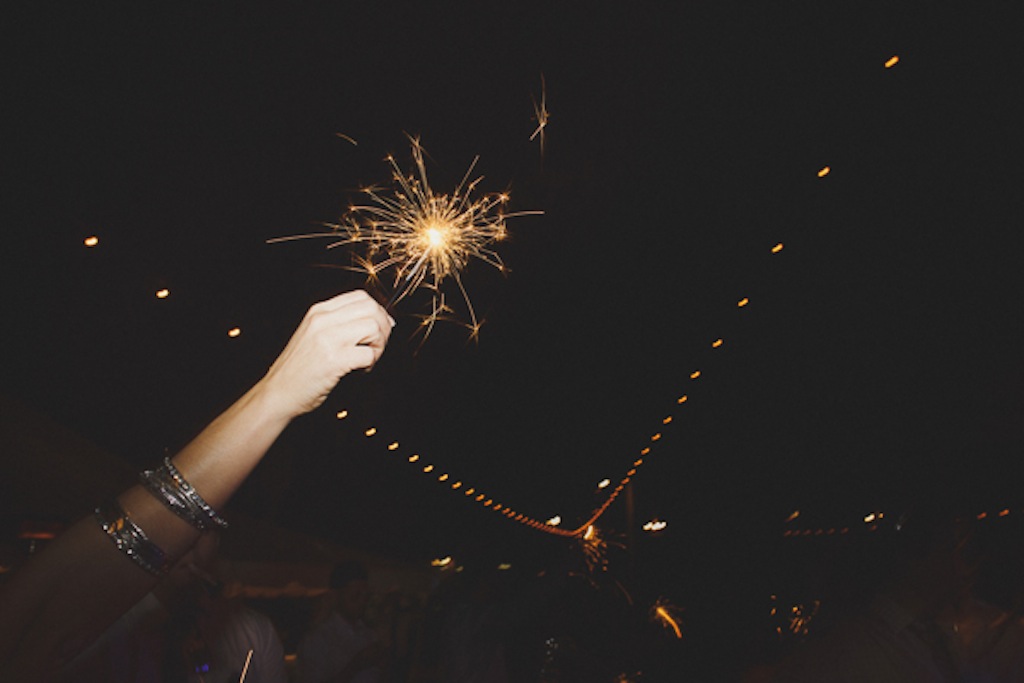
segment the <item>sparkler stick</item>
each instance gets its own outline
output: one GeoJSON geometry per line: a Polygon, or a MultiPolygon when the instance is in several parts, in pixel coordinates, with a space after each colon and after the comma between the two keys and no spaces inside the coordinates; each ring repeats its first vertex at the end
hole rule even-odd
{"type": "Polygon", "coordinates": [[[442,285],[447,278],[454,279],[466,305],[470,329],[476,334],[481,326],[461,278],[461,271],[475,258],[505,272],[505,265],[492,246],[507,237],[506,219],[525,215],[540,215],[543,211],[502,212],[510,196],[506,193],[491,193],[474,198],[473,193],[483,177],[471,178],[479,158],[475,158],[452,194],[438,194],[430,187],[424,161],[424,152],[418,138],[410,137],[413,171],[405,174],[391,155],[386,158],[392,172],[392,187],[384,189],[371,186],[362,190],[369,200],[366,204],[352,206],[346,217],[329,232],[298,235],[267,240],[277,242],[317,237],[336,237],[326,248],[357,244],[366,245],[367,254],[356,259],[356,269],[365,272],[371,280],[390,268],[393,273],[392,292],[385,307],[389,309],[421,287],[432,291],[431,310],[423,319],[424,338],[429,335],[434,323],[453,310],[445,304],[442,285]]]}
{"type": "Polygon", "coordinates": [[[250,649],[248,652],[242,672],[238,683],[244,683],[245,677],[246,679],[247,672],[254,650],[250,649]]]}

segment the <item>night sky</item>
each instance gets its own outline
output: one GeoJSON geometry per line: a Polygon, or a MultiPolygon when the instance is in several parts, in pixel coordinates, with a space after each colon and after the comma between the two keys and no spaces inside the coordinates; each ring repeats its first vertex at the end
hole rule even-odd
{"type": "MultiPolygon", "coordinates": [[[[544,210],[544,215],[510,219],[506,276],[477,261],[464,274],[474,304],[486,321],[476,343],[457,325],[439,325],[423,346],[413,335],[427,297],[402,301],[391,345],[373,372],[345,379],[323,409],[296,422],[239,495],[237,508],[383,554],[417,561],[453,552],[543,555],[551,540],[467,501],[384,448],[390,440],[527,515],[579,522],[596,503],[595,482],[620,479],[654,432],[664,433],[635,480],[637,523],[657,516],[669,522],[658,559],[742,552],[707,540],[777,534],[794,508],[826,525],[854,524],[868,511],[950,496],[982,509],[1022,505],[1018,462],[1024,443],[1022,192],[1021,22],[1009,3],[797,3],[686,3],[654,8],[635,3],[432,7],[382,2],[268,9],[234,2],[150,7],[117,3],[51,5],[7,15],[3,203],[4,364],[0,392],[70,427],[139,468],[178,448],[263,374],[311,303],[364,283],[344,268],[353,254],[315,241],[268,245],[266,239],[305,232],[338,218],[364,185],[387,182],[386,153],[409,165],[407,134],[421,136],[434,189],[452,189],[477,154],[482,191],[511,190],[510,210],[544,210]],[[543,73],[549,117],[543,157],[532,133],[543,73]]],[[[624,534],[623,501],[615,502],[605,523],[624,534]]]]}

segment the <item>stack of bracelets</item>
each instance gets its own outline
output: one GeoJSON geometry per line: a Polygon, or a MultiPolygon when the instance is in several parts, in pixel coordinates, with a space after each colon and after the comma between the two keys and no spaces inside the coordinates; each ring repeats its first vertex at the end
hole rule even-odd
{"type": "MultiPolygon", "coordinates": [[[[227,522],[210,507],[172,464],[169,458],[165,458],[161,468],[142,472],[140,478],[142,485],[171,511],[201,532],[214,527],[227,528],[227,522]]],[[[156,576],[163,576],[170,567],[170,561],[165,552],[149,539],[116,501],[96,509],[95,516],[103,530],[119,550],[124,553],[144,570],[156,576]]]]}

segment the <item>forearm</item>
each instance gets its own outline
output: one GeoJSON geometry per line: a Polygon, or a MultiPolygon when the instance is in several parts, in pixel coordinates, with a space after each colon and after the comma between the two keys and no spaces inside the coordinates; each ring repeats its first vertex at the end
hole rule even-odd
{"type": "MultiPolygon", "coordinates": [[[[49,680],[58,674],[62,666],[154,587],[158,579],[118,550],[91,516],[75,524],[13,577],[0,596],[0,680],[49,680]]],[[[172,459],[177,469],[213,509],[221,509],[260,460],[291,419],[286,415],[272,410],[261,382],[222,414],[172,459]]],[[[120,494],[119,502],[128,515],[172,561],[182,556],[195,542],[201,532],[174,513],[142,486],[137,485],[120,494]]]]}
{"type": "Polygon", "coordinates": [[[92,518],[81,520],[18,572],[0,593],[0,681],[45,681],[54,679],[65,663],[157,584],[159,570],[185,554],[199,537],[200,529],[213,519],[192,494],[196,494],[214,511],[223,507],[292,419],[319,406],[342,377],[353,370],[371,367],[382,353],[394,322],[365,292],[349,292],[312,306],[282,352],[262,380],[209,425],[171,461],[176,473],[164,468],[155,474],[156,493],[139,484],[118,496],[119,509],[110,513],[108,533],[92,518]],[[147,537],[142,541],[132,523],[147,537]],[[195,491],[173,478],[176,474],[195,491]],[[182,517],[166,506],[175,505],[182,517]],[[141,548],[145,553],[128,556],[141,548]]]}

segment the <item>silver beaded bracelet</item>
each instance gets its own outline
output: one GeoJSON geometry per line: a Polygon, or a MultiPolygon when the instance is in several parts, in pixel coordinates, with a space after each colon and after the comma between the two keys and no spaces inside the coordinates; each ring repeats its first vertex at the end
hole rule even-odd
{"type": "Polygon", "coordinates": [[[102,529],[120,551],[125,554],[143,569],[156,577],[162,577],[170,567],[170,562],[165,552],[149,539],[143,531],[127,514],[116,500],[95,509],[95,516],[102,529]]]}

